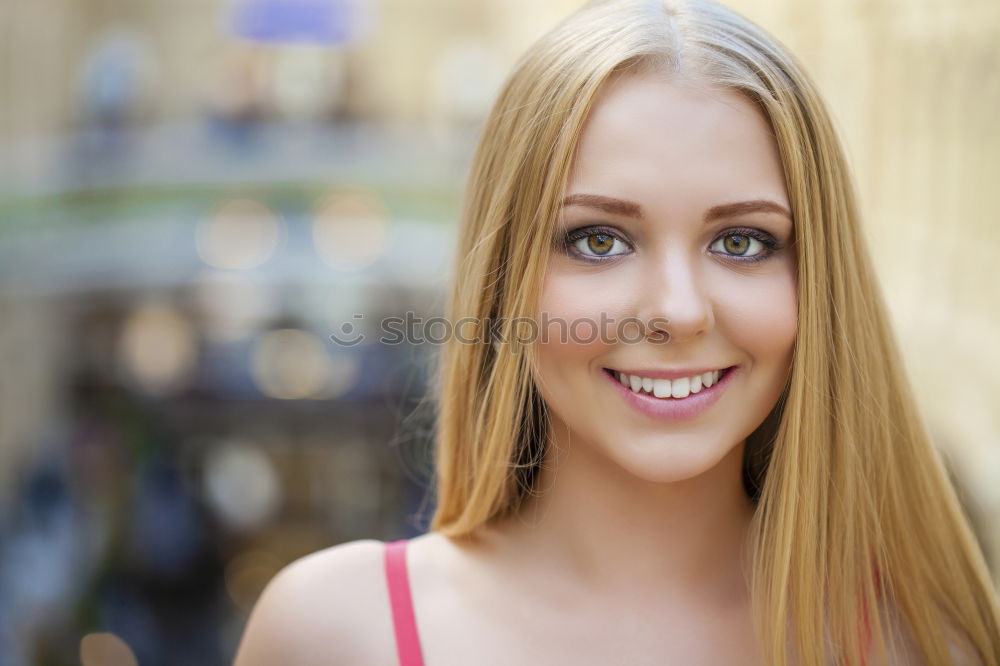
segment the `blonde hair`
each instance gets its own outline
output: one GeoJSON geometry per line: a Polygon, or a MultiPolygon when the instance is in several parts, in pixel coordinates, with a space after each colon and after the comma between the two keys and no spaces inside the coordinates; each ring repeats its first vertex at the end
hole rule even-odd
{"type": "Polygon", "coordinates": [[[927,664],[950,664],[948,626],[988,664],[1000,663],[1000,611],[985,562],[913,399],[859,226],[859,215],[848,165],[822,99],[796,59],[772,36],[732,11],[708,1],[615,0],[588,4],[535,43],[518,63],[489,115],[470,173],[457,248],[456,274],[445,312],[452,322],[471,316],[481,345],[450,340],[442,351],[436,382],[435,509],[430,529],[457,537],[514,511],[531,488],[547,444],[546,408],[532,382],[533,346],[511,354],[488,343],[495,322],[534,317],[559,206],[584,122],[598,92],[611,76],[642,69],[668,72],[674,78],[740,91],[768,117],[779,148],[796,226],[799,318],[792,370],[787,387],[768,418],[746,441],[744,484],[757,506],[751,530],[752,565],[749,582],[756,626],[768,664],[824,664],[831,645],[836,664],[861,664],[866,640],[858,625],[866,615],[883,651],[886,632],[878,609],[882,598],[899,610],[927,664]],[[788,636],[787,618],[794,618],[792,635],[788,636]]]}

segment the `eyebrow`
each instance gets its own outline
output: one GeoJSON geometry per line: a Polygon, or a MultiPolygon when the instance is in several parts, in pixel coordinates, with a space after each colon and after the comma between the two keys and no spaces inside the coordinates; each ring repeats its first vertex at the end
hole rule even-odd
{"type": "MultiPolygon", "coordinates": [[[[600,195],[579,193],[570,195],[564,198],[561,205],[565,207],[575,205],[598,209],[611,214],[621,215],[640,219],[644,219],[641,206],[634,202],[600,195]]],[[[709,209],[704,216],[705,223],[724,218],[756,212],[769,212],[783,215],[791,221],[792,216],[789,210],[783,206],[771,200],[759,199],[718,205],[709,209]]]]}

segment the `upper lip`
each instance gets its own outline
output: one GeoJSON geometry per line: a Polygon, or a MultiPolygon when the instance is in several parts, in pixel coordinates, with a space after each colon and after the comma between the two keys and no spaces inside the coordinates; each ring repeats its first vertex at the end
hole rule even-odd
{"type": "Polygon", "coordinates": [[[671,380],[699,375],[717,370],[724,370],[731,366],[708,366],[699,368],[670,370],[672,369],[632,369],[606,368],[615,373],[622,373],[655,379],[667,379],[671,380]]]}

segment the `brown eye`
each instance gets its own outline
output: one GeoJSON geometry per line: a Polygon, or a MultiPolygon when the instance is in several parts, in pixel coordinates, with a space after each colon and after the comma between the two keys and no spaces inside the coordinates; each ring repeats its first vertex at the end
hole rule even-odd
{"type": "Polygon", "coordinates": [[[714,240],[710,249],[720,256],[744,262],[765,260],[781,247],[771,235],[759,230],[747,228],[731,229],[714,240]]]}
{"type": "Polygon", "coordinates": [[[587,237],[588,247],[594,254],[603,255],[611,251],[614,245],[614,237],[607,234],[594,234],[587,237]]]}
{"type": "Polygon", "coordinates": [[[601,260],[628,254],[631,248],[627,242],[619,235],[603,228],[597,227],[585,227],[566,233],[564,247],[573,255],[586,260],[601,260]]]}
{"type": "Polygon", "coordinates": [[[730,234],[726,236],[725,235],[723,244],[726,252],[735,255],[742,255],[746,253],[750,245],[750,238],[747,236],[739,234],[730,234]]]}

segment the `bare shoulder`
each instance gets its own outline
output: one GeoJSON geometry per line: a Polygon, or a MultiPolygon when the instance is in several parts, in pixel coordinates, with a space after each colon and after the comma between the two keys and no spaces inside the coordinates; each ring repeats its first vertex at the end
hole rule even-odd
{"type": "Polygon", "coordinates": [[[393,639],[383,564],[384,543],[373,538],[343,543],[305,556],[286,566],[268,584],[250,615],[233,666],[260,666],[278,664],[296,666],[392,663],[393,639]]]}

